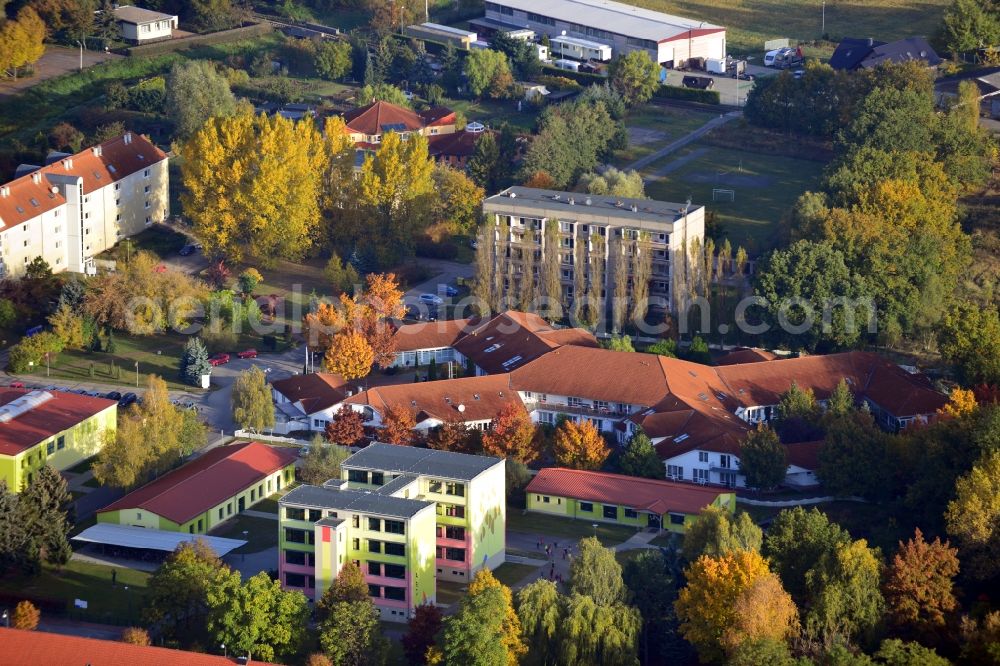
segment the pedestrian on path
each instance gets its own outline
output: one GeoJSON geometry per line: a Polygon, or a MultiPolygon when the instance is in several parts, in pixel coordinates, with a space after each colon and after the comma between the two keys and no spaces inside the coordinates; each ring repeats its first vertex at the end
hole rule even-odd
{"type": "Polygon", "coordinates": [[[537,540],[536,549],[540,550],[542,547],[542,541],[540,538],[537,540]]]}

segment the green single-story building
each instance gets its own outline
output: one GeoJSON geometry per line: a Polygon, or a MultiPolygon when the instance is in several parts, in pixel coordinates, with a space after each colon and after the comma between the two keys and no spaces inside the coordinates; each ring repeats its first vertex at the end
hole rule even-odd
{"type": "Polygon", "coordinates": [[[139,488],[97,512],[97,522],[199,534],[203,534],[274,493],[285,488],[294,481],[294,466],[297,455],[295,449],[272,447],[255,441],[214,448],[188,463],[139,488]]]}
{"type": "Polygon", "coordinates": [[[528,511],[602,523],[609,523],[642,528],[653,528],[682,533],[700,512],[710,505],[721,508],[733,513],[736,506],[736,494],[729,490],[698,485],[614,474],[561,468],[544,468],[536,475],[526,488],[528,511]]]}
{"type": "Polygon", "coordinates": [[[117,425],[117,401],[60,391],[49,391],[2,388],[0,392],[0,479],[6,482],[8,489],[18,492],[28,485],[41,467],[48,465],[59,471],[66,470],[95,455],[100,450],[106,432],[115,432],[117,425]]]}

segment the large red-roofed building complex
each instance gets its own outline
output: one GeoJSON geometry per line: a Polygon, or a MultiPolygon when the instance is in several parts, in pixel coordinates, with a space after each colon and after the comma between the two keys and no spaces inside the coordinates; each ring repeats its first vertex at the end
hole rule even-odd
{"type": "MultiPolygon", "coordinates": [[[[151,646],[139,646],[121,642],[33,631],[0,628],[0,663],[4,666],[25,666],[56,665],[67,666],[73,664],[96,666],[224,666],[239,663],[236,658],[177,650],[151,646]]],[[[255,661],[251,663],[267,666],[265,662],[255,661]]]]}
{"type": "Polygon", "coordinates": [[[55,272],[68,271],[83,273],[93,271],[93,257],[124,239],[169,216],[168,156],[142,135],[127,133],[72,155],[57,153],[50,154],[47,165],[30,171],[0,186],[0,276],[22,275],[26,266],[37,257],[43,258],[55,272]]]}
{"type": "Polygon", "coordinates": [[[0,479],[6,482],[8,489],[18,491],[25,487],[41,467],[47,464],[58,470],[65,470],[94,455],[100,450],[105,432],[116,430],[117,405],[116,401],[59,391],[29,391],[21,389],[0,389],[0,479]]]}
{"type": "Polygon", "coordinates": [[[526,488],[527,510],[535,512],[556,515],[596,522],[621,524],[641,528],[659,528],[682,533],[688,524],[705,508],[712,506],[733,512],[736,506],[735,494],[714,488],[608,473],[560,468],[546,468],[539,471],[526,488]]]}
{"type": "Polygon", "coordinates": [[[297,454],[294,449],[273,447],[257,442],[244,442],[214,448],[188,463],[139,488],[97,512],[97,522],[199,534],[203,534],[274,493],[288,486],[294,479],[294,466],[297,454]]]}

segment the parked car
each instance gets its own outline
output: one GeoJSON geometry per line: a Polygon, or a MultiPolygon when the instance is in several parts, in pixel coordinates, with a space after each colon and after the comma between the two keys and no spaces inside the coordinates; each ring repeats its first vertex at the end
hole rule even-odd
{"type": "Polygon", "coordinates": [[[216,367],[228,363],[231,359],[230,355],[226,353],[217,353],[210,358],[209,362],[211,366],[216,367]]]}
{"type": "Polygon", "coordinates": [[[456,297],[458,294],[458,289],[454,286],[443,284],[438,285],[438,290],[439,294],[444,293],[448,297],[456,297]]]}
{"type": "Polygon", "coordinates": [[[684,87],[706,90],[712,89],[714,86],[714,79],[707,77],[687,75],[689,76],[683,76],[682,83],[684,87]]]}
{"type": "Polygon", "coordinates": [[[428,293],[424,293],[419,296],[419,300],[421,303],[438,306],[443,304],[443,299],[435,294],[428,293]]]}
{"type": "Polygon", "coordinates": [[[107,399],[114,400],[121,400],[122,396],[121,392],[116,391],[107,392],[103,397],[107,399]]]}
{"type": "Polygon", "coordinates": [[[178,253],[182,256],[188,256],[194,254],[197,249],[196,244],[186,244],[178,253]]]}
{"type": "Polygon", "coordinates": [[[138,396],[134,393],[129,392],[129,393],[124,394],[118,403],[119,408],[125,408],[133,404],[138,401],[138,396]]]}
{"type": "Polygon", "coordinates": [[[23,382],[19,381],[15,381],[10,383],[10,388],[19,389],[23,389],[25,388],[25,384],[23,382]]]}
{"type": "Polygon", "coordinates": [[[251,348],[237,353],[238,358],[243,359],[252,359],[257,358],[258,353],[257,350],[251,348]]]}

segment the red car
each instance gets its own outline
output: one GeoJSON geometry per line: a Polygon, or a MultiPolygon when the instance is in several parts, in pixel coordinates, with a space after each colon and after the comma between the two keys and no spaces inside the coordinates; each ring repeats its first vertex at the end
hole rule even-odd
{"type": "Polygon", "coordinates": [[[238,358],[243,359],[252,359],[256,358],[258,354],[257,350],[253,349],[248,349],[237,353],[238,358]]]}
{"type": "Polygon", "coordinates": [[[231,359],[230,355],[226,353],[219,353],[212,356],[209,360],[209,364],[215,367],[228,363],[231,359]]]}
{"type": "Polygon", "coordinates": [[[10,383],[10,388],[19,389],[24,389],[25,387],[24,383],[20,381],[15,381],[10,383]]]}

